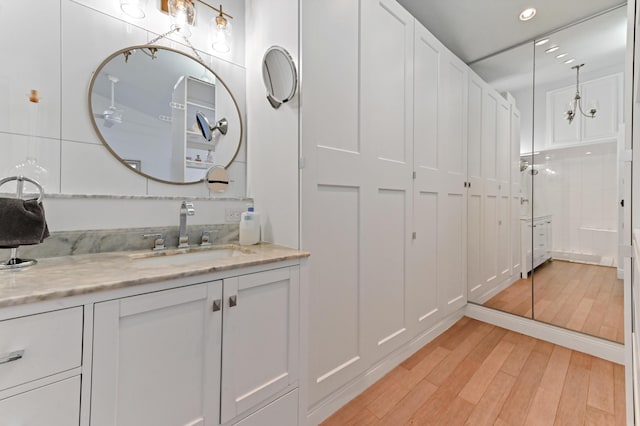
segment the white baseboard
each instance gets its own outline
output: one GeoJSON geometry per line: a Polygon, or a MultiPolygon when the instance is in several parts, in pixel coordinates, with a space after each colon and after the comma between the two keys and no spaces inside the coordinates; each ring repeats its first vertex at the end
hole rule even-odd
{"type": "Polygon", "coordinates": [[[337,390],[311,408],[307,414],[307,418],[306,425],[313,426],[317,425],[326,419],[331,415],[365,390],[425,345],[444,332],[465,315],[465,309],[464,307],[445,318],[433,327],[418,336],[377,363],[365,372],[337,390]]]}
{"type": "Polygon", "coordinates": [[[476,299],[474,299],[474,303],[483,304],[494,296],[507,288],[515,282],[521,278],[519,271],[516,274],[510,277],[492,289],[487,292],[476,299]]]}
{"type": "Polygon", "coordinates": [[[465,313],[468,317],[543,340],[616,363],[625,365],[625,351],[623,345],[569,330],[530,319],[472,304],[467,304],[465,313]]]}

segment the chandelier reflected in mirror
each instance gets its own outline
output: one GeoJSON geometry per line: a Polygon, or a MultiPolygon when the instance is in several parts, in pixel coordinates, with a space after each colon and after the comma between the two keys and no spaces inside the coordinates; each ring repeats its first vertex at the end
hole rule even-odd
{"type": "Polygon", "coordinates": [[[568,109],[565,114],[565,117],[568,121],[570,125],[572,122],[578,112],[578,111],[585,117],[594,118],[597,111],[597,105],[595,101],[591,104],[587,113],[584,112],[582,105],[582,97],[580,93],[579,76],[580,69],[585,65],[583,64],[579,64],[570,68],[576,70],[576,93],[573,99],[570,101],[568,109]]]}

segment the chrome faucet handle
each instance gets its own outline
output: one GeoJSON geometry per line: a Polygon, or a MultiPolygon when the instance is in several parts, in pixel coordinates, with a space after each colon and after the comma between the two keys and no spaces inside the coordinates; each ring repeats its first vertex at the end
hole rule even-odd
{"type": "Polygon", "coordinates": [[[183,213],[188,215],[191,216],[195,215],[195,208],[193,202],[187,201],[183,201],[181,205],[181,214],[183,213]]]}
{"type": "Polygon", "coordinates": [[[206,230],[202,232],[200,247],[205,247],[210,246],[212,245],[211,240],[211,232],[212,232],[217,235],[218,231],[217,230],[211,231],[206,231],[206,230]]]}
{"type": "Polygon", "coordinates": [[[155,233],[151,234],[144,234],[143,236],[145,239],[150,238],[154,238],[154,246],[152,250],[155,251],[159,251],[164,250],[166,249],[164,236],[160,233],[155,233]]]}

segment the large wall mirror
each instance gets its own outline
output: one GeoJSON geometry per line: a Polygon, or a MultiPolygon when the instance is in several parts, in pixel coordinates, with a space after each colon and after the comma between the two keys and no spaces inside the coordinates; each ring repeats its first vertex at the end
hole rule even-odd
{"type": "Polygon", "coordinates": [[[186,184],[202,181],[208,169],[214,166],[228,167],[238,154],[243,135],[242,121],[237,102],[225,84],[214,71],[194,58],[175,50],[156,45],[127,47],[112,54],[95,71],[89,89],[89,104],[92,121],[98,135],[110,152],[127,167],[133,171],[155,180],[167,183],[186,184]],[[196,118],[198,114],[212,124],[209,138],[204,136],[196,118]]]}
{"type": "Polygon", "coordinates": [[[471,302],[623,344],[623,297],[622,264],[618,251],[622,222],[622,188],[620,154],[624,148],[623,92],[626,52],[627,21],[626,7],[622,6],[540,38],[535,41],[469,65],[501,97],[497,102],[509,104],[512,137],[511,154],[511,194],[517,194],[506,207],[514,224],[508,229],[511,248],[510,276],[505,276],[486,297],[468,298],[471,302]]]}

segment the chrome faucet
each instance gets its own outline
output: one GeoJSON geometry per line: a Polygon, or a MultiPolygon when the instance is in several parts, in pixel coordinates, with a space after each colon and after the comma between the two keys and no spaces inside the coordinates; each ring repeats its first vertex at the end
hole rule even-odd
{"type": "Polygon", "coordinates": [[[179,233],[178,248],[189,248],[187,229],[187,216],[193,216],[195,213],[195,209],[193,203],[187,201],[183,201],[180,208],[180,222],[179,233]]]}

